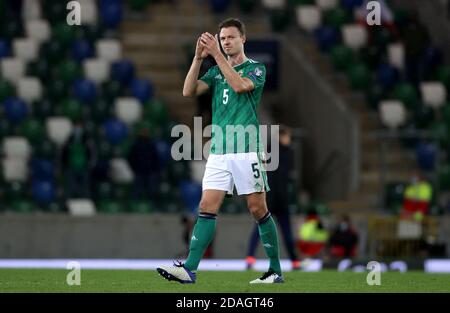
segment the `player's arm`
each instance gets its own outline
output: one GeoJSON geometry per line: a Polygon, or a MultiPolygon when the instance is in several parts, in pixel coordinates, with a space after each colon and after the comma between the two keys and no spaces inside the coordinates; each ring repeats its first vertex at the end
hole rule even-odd
{"type": "Polygon", "coordinates": [[[238,74],[228,62],[220,50],[217,35],[215,37],[208,33],[204,33],[201,37],[201,41],[211,55],[215,60],[222,73],[230,86],[236,93],[243,93],[251,91],[254,89],[254,85],[252,81],[248,78],[242,77],[238,74]]]}
{"type": "Polygon", "coordinates": [[[202,94],[206,92],[209,88],[207,84],[201,80],[198,79],[198,77],[203,60],[207,55],[203,48],[200,44],[200,38],[198,38],[196,48],[195,55],[190,68],[184,82],[183,91],[183,97],[194,97],[202,94]]]}

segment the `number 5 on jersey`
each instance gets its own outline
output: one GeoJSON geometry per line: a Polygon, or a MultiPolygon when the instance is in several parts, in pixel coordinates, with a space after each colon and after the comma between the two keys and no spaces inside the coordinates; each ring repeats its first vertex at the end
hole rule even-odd
{"type": "Polygon", "coordinates": [[[223,92],[223,104],[225,105],[227,104],[229,99],[229,94],[228,96],[229,89],[224,89],[223,92]]]}

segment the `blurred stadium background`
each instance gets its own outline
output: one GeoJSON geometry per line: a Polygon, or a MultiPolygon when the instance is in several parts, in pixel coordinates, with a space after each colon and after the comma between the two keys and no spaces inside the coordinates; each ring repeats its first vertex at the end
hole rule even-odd
{"type": "MultiPolygon", "coordinates": [[[[318,251],[302,252],[302,256],[321,261],[318,268],[343,268],[376,260],[391,265],[393,261],[404,261],[407,268],[423,270],[427,260],[438,259],[428,270],[450,271],[450,104],[448,96],[450,85],[450,22],[446,1],[432,0],[422,1],[392,0],[381,1],[383,26],[368,26],[361,11],[368,1],[356,0],[102,0],[81,0],[81,25],[68,26],[66,0],[0,0],[0,152],[2,162],[0,184],[0,256],[6,267],[15,266],[14,259],[131,259],[146,260],[178,258],[185,253],[184,224],[195,212],[201,192],[201,182],[205,160],[175,162],[170,156],[172,127],[177,124],[193,125],[193,116],[204,113],[201,103],[181,96],[183,81],[193,56],[195,38],[205,30],[216,34],[218,23],[228,17],[238,17],[246,23],[247,33],[246,55],[267,64],[268,76],[260,114],[262,124],[286,124],[294,129],[295,165],[286,186],[295,238],[300,250],[302,240],[318,243],[318,251]],[[324,239],[301,238],[300,229],[312,212],[319,217],[325,230],[331,233],[341,214],[349,215],[358,234],[358,242],[347,263],[342,263],[343,255],[323,255],[324,239]],[[148,131],[156,149],[155,178],[150,183],[153,191],[149,200],[137,192],[136,175],[129,163],[130,148],[143,130],[148,131]],[[411,181],[418,176],[429,184],[419,185],[411,181]],[[84,135],[80,142],[75,139],[81,128],[84,135]]],[[[241,260],[243,269],[247,243],[253,224],[241,197],[224,201],[211,255],[212,259],[241,260]]],[[[282,246],[282,258],[287,258],[282,246]]]]}

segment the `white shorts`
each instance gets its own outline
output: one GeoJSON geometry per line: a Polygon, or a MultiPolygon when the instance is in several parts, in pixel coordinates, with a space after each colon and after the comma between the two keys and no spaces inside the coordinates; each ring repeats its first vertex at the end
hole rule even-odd
{"type": "Polygon", "coordinates": [[[266,173],[264,165],[256,152],[248,153],[224,154],[222,155],[210,154],[208,158],[202,184],[202,190],[210,189],[227,191],[228,194],[233,194],[234,185],[238,195],[249,194],[257,192],[262,192],[270,190],[268,186],[266,173]]]}

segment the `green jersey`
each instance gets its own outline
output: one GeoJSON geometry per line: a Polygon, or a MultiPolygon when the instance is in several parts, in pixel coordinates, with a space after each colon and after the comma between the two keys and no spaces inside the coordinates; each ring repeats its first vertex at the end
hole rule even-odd
{"type": "Polygon", "coordinates": [[[265,81],[266,71],[264,64],[248,59],[246,61],[233,67],[241,77],[246,77],[252,80],[254,87],[253,91],[237,94],[230,86],[217,65],[210,68],[206,74],[199,78],[207,84],[212,92],[212,124],[211,153],[216,154],[235,153],[262,152],[259,128],[259,123],[257,111],[261,98],[265,81]]]}

